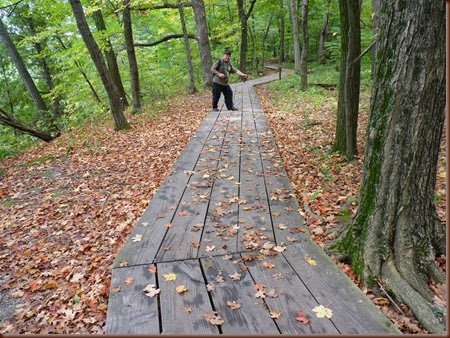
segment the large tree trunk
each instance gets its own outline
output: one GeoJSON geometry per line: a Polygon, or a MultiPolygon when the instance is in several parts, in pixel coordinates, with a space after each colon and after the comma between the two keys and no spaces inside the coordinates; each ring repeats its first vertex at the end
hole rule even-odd
{"type": "MultiPolygon", "coordinates": [[[[192,94],[198,91],[197,90],[195,86],[194,70],[193,69],[191,54],[189,39],[185,21],[183,8],[180,5],[179,10],[180,19],[184,37],[184,42],[186,53],[187,63],[190,82],[189,85],[189,93],[192,94]]],[[[178,0],[179,3],[181,3],[181,0],[178,0]]]]}
{"type": "MultiPolygon", "coordinates": [[[[101,104],[102,104],[102,102],[98,94],[89,79],[86,73],[83,69],[82,65],[76,60],[74,60],[74,62],[77,67],[78,68],[89,87],[95,99],[101,104]]],[[[67,48],[62,40],[59,36],[56,36],[56,38],[59,42],[61,46],[64,50],[67,50],[67,48]]]]}
{"type": "Polygon", "coordinates": [[[290,0],[290,8],[292,24],[293,29],[294,51],[295,72],[300,75],[301,69],[301,50],[299,37],[299,33],[298,20],[297,11],[296,0],[290,0]]]}
{"type": "Polygon", "coordinates": [[[124,88],[119,69],[116,56],[109,38],[106,34],[106,27],[101,10],[97,10],[92,13],[97,31],[103,34],[103,41],[105,57],[111,77],[123,103],[124,107],[128,107],[128,102],[126,97],[126,93],[124,88]]]}
{"type": "Polygon", "coordinates": [[[241,28],[241,37],[240,60],[240,65],[239,67],[242,72],[246,73],[246,65],[248,45],[248,20],[251,14],[255,4],[257,0],[250,0],[250,8],[246,13],[244,5],[244,0],[236,0],[237,4],[240,22],[241,28]]]}
{"type": "Polygon", "coordinates": [[[206,88],[212,86],[212,78],[211,67],[213,63],[212,58],[209,42],[208,28],[207,25],[205,7],[203,0],[192,0],[193,4],[194,14],[199,45],[200,55],[202,66],[202,71],[204,86],[206,88]]]}
{"type": "Polygon", "coordinates": [[[46,123],[50,131],[57,131],[58,129],[50,115],[48,108],[35,84],[28,71],[25,64],[16,47],[10,37],[6,27],[0,17],[0,39],[4,44],[9,54],[18,71],[21,78],[28,92],[32,98],[38,110],[40,111],[41,117],[46,123]]]}
{"type": "Polygon", "coordinates": [[[439,282],[445,281],[438,271],[434,261],[435,255],[445,252],[445,231],[437,216],[434,203],[437,166],[440,142],[445,116],[445,1],[406,1],[404,2],[384,3],[380,15],[380,31],[376,77],[372,92],[370,119],[368,126],[363,179],[358,213],[350,224],[344,227],[331,248],[346,254],[356,271],[363,274],[366,280],[379,276],[400,300],[407,304],[424,327],[431,333],[445,333],[445,325],[434,315],[431,293],[428,287],[428,278],[432,277],[439,282]]]}
{"type": "Polygon", "coordinates": [[[357,59],[361,52],[360,11],[360,6],[359,1],[347,0],[348,20],[348,47],[346,61],[345,86],[344,100],[345,102],[345,117],[346,125],[345,129],[346,133],[346,154],[349,161],[353,160],[357,153],[357,135],[358,117],[359,105],[360,83],[360,60],[357,59]]]}
{"type": "Polygon", "coordinates": [[[95,41],[87,23],[80,0],[69,0],[73,12],[77,23],[78,28],[102,81],[108,96],[115,125],[115,130],[122,130],[131,128],[126,119],[123,111],[124,109],[123,102],[121,99],[116,87],[113,82],[100,49],[95,41]]]}
{"type": "Polygon", "coordinates": [[[124,0],[123,20],[124,28],[124,32],[125,42],[129,64],[130,70],[130,74],[131,86],[133,102],[133,113],[137,113],[142,111],[142,104],[140,86],[138,65],[137,62],[134,45],[130,6],[130,0],[124,0]]]}
{"type": "Polygon", "coordinates": [[[302,0],[302,23],[303,43],[301,55],[301,90],[305,91],[307,88],[307,71],[309,43],[308,22],[308,0],[302,0]]]}
{"type": "MultiPolygon", "coordinates": [[[[28,24],[35,42],[34,43],[35,47],[38,57],[38,62],[41,69],[49,92],[51,92],[55,89],[49,66],[46,61],[43,54],[43,48],[41,44],[37,39],[36,29],[35,29],[32,17],[28,18],[28,24]]],[[[53,112],[56,119],[62,116],[62,113],[59,96],[54,94],[53,99],[53,112]]]]}
{"type": "Polygon", "coordinates": [[[324,18],[322,29],[320,33],[319,45],[318,50],[318,60],[321,64],[325,64],[326,60],[325,58],[324,51],[325,44],[327,40],[329,32],[330,20],[329,22],[330,10],[331,0],[326,0],[326,2],[327,8],[325,13],[323,14],[324,18]]]}
{"type": "Polygon", "coordinates": [[[26,126],[17,121],[5,111],[4,110],[0,108],[0,122],[10,127],[14,128],[14,130],[19,130],[28,134],[32,136],[40,139],[46,142],[50,142],[61,135],[59,131],[56,135],[51,135],[50,133],[39,131],[26,126]]]}
{"type": "Polygon", "coordinates": [[[347,0],[339,0],[340,23],[341,37],[341,48],[340,71],[340,77],[339,86],[337,115],[335,139],[333,150],[342,153],[346,153],[346,149],[347,142],[346,138],[345,107],[345,87],[347,56],[349,46],[348,43],[348,33],[349,28],[347,4],[347,0]]]}

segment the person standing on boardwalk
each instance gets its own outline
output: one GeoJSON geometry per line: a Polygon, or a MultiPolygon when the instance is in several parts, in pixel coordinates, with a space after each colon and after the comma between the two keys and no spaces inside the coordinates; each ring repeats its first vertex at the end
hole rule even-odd
{"type": "Polygon", "coordinates": [[[235,111],[238,110],[233,104],[233,93],[231,88],[228,82],[230,73],[234,74],[235,73],[247,79],[249,78],[248,74],[245,74],[233,67],[230,61],[231,55],[231,51],[225,51],[223,57],[217,61],[213,64],[211,70],[213,74],[212,103],[214,111],[218,111],[218,102],[222,93],[224,94],[225,102],[227,109],[235,111]]]}

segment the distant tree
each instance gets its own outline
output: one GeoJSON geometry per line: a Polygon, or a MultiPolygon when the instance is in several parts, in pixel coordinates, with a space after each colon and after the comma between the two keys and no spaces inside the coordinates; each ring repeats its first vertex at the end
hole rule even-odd
{"type": "Polygon", "coordinates": [[[117,61],[116,55],[114,50],[110,39],[106,33],[106,25],[103,16],[102,12],[99,8],[98,10],[93,11],[92,15],[96,27],[98,32],[102,33],[102,42],[105,58],[107,63],[108,69],[111,75],[112,80],[117,89],[124,106],[125,107],[129,106],[126,96],[126,94],[121,77],[117,61]]]}
{"type": "Polygon", "coordinates": [[[134,45],[132,26],[131,14],[130,5],[130,0],[124,0],[123,18],[125,42],[129,64],[130,70],[131,87],[132,91],[133,105],[133,113],[142,112],[142,103],[140,86],[139,73],[138,65],[135,52],[134,45]]]}
{"type": "Polygon", "coordinates": [[[281,67],[284,60],[285,54],[285,16],[284,1],[280,0],[280,15],[279,13],[280,19],[280,26],[279,30],[280,38],[280,46],[279,55],[278,66],[281,67]]]}
{"type": "Polygon", "coordinates": [[[126,119],[124,113],[124,106],[117,89],[112,79],[107,67],[101,51],[96,42],[90,30],[86,20],[80,0],[69,0],[79,31],[89,52],[104,86],[110,102],[111,110],[115,124],[115,130],[122,130],[131,128],[126,119]]]}
{"type": "MultiPolygon", "coordinates": [[[[198,91],[197,90],[195,86],[195,84],[194,71],[192,63],[190,45],[185,21],[183,8],[181,6],[177,9],[179,9],[180,20],[184,37],[184,42],[186,53],[187,62],[189,78],[190,79],[189,88],[189,93],[192,94],[198,91]]],[[[179,3],[181,3],[181,0],[178,0],[179,3]]]]}
{"type": "Polygon", "coordinates": [[[295,66],[294,66],[296,74],[300,74],[301,70],[301,49],[299,35],[298,19],[297,10],[297,1],[295,0],[289,0],[290,2],[290,10],[293,30],[294,58],[295,66]]]}
{"type": "Polygon", "coordinates": [[[247,52],[248,48],[248,20],[253,10],[256,0],[250,0],[250,5],[247,12],[245,8],[244,0],[236,0],[237,4],[240,22],[241,28],[241,37],[240,60],[240,64],[239,66],[241,71],[245,73],[246,71],[247,52]]]}
{"type": "Polygon", "coordinates": [[[322,64],[326,63],[325,52],[324,54],[325,49],[324,47],[326,42],[327,42],[329,32],[330,22],[330,10],[331,0],[325,0],[326,4],[326,10],[324,14],[323,12],[323,16],[324,18],[322,28],[320,32],[319,46],[318,49],[318,61],[322,64]]]}
{"type": "Polygon", "coordinates": [[[446,6],[444,1],[400,1],[396,2],[383,2],[379,18],[379,43],[377,48],[376,77],[373,85],[366,143],[363,180],[361,185],[358,212],[350,223],[344,226],[331,247],[335,254],[344,254],[357,273],[361,274],[367,282],[379,277],[398,299],[407,305],[426,330],[432,333],[445,333],[445,326],[433,304],[433,295],[428,286],[430,277],[439,283],[445,283],[445,279],[436,266],[435,257],[445,253],[445,229],[438,218],[435,207],[435,189],[440,142],[445,118],[445,93],[446,75],[445,68],[446,6]]]}
{"type": "Polygon", "coordinates": [[[302,0],[302,22],[303,44],[301,54],[301,90],[307,90],[307,79],[308,59],[309,43],[308,20],[308,0],[302,0]]]}
{"type": "Polygon", "coordinates": [[[203,0],[192,0],[193,8],[194,12],[194,16],[196,24],[197,37],[199,45],[200,56],[202,67],[202,72],[204,87],[208,87],[212,86],[212,78],[211,67],[213,63],[212,58],[210,47],[208,29],[206,16],[205,5],[203,0]]]}

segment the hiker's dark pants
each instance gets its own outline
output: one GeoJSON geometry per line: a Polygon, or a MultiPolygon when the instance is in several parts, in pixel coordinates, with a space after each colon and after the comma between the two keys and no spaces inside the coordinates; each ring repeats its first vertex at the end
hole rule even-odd
{"type": "Polygon", "coordinates": [[[213,100],[212,98],[212,103],[213,109],[218,107],[218,102],[222,93],[224,94],[225,102],[227,109],[229,110],[234,107],[233,106],[233,93],[230,86],[228,85],[224,86],[213,82],[212,92],[213,100]]]}

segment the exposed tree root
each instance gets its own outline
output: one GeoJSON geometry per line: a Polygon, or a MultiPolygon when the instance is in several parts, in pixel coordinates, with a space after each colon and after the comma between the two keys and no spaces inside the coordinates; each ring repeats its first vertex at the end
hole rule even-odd
{"type": "Polygon", "coordinates": [[[412,311],[423,327],[431,333],[438,333],[440,334],[445,333],[445,325],[437,318],[431,303],[422,297],[422,295],[412,288],[406,280],[401,276],[396,267],[394,260],[390,258],[382,264],[381,275],[383,280],[394,293],[396,297],[406,304],[412,311]]]}

